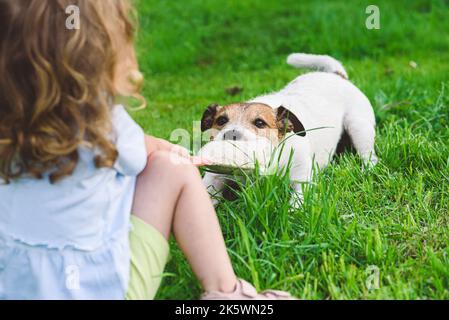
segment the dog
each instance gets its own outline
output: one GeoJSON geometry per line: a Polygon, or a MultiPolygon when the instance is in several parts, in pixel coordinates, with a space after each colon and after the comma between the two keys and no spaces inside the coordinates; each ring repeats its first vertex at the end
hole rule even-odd
{"type": "MultiPolygon", "coordinates": [[[[222,106],[215,104],[208,106],[201,119],[201,132],[208,132],[211,140],[218,141],[222,140],[249,141],[262,138],[267,139],[274,145],[284,143],[283,152],[279,159],[280,167],[290,164],[290,177],[294,193],[291,201],[295,206],[303,200],[302,183],[311,182],[314,165],[321,169],[328,165],[335,155],[350,147],[361,157],[364,167],[373,167],[378,161],[374,148],[376,123],[373,109],[369,100],[357,87],[348,80],[347,72],[341,63],[330,56],[295,53],[288,56],[287,63],[293,67],[314,69],[315,71],[301,75],[295,79],[280,91],[259,96],[249,101],[222,106]]],[[[227,176],[207,172],[202,181],[211,194],[225,191],[227,176]]]]}

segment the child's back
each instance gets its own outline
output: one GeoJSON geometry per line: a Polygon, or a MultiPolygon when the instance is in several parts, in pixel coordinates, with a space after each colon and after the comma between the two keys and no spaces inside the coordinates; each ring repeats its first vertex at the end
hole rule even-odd
{"type": "Polygon", "coordinates": [[[127,275],[129,271],[129,258],[128,242],[129,222],[136,176],[146,165],[146,155],[143,131],[131,120],[122,106],[117,106],[115,110],[114,125],[118,134],[117,145],[120,156],[114,168],[96,168],[93,161],[94,155],[90,150],[81,147],[79,161],[72,175],[52,184],[47,175],[42,179],[22,178],[0,186],[0,241],[8,244],[4,247],[0,245],[0,267],[2,267],[3,286],[0,286],[0,298],[23,298],[27,299],[46,298],[56,299],[79,298],[123,298],[128,284],[128,277],[117,279],[117,275],[127,275]],[[84,279],[96,287],[88,287],[77,282],[84,279]]]}
{"type": "Polygon", "coordinates": [[[65,7],[57,5],[65,1],[12,1],[0,2],[0,10],[4,16],[0,24],[1,43],[0,60],[4,73],[0,82],[0,162],[0,238],[0,299],[81,298],[85,299],[124,298],[128,284],[129,262],[128,236],[130,225],[130,216],[136,177],[145,168],[147,157],[143,132],[121,106],[112,107],[113,96],[117,94],[113,86],[114,74],[114,61],[119,58],[118,48],[131,45],[131,26],[127,20],[128,8],[123,0],[112,6],[102,1],[79,1],[82,12],[80,30],[65,29],[65,7]],[[94,15],[110,20],[95,20],[94,15]],[[124,29],[113,27],[108,23],[114,23],[124,29]]]}

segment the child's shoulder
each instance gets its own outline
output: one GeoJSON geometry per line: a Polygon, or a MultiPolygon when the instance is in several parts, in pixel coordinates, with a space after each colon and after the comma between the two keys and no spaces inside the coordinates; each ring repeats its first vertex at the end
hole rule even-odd
{"type": "Polygon", "coordinates": [[[125,175],[137,175],[145,168],[147,161],[147,153],[145,143],[145,135],[143,129],[135,122],[122,105],[117,105],[113,107],[112,116],[112,122],[114,130],[114,134],[116,141],[116,146],[118,153],[118,158],[114,168],[121,173],[125,175]]]}

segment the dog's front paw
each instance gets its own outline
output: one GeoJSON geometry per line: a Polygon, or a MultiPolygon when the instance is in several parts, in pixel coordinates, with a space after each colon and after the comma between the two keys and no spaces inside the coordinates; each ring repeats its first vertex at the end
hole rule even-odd
{"type": "Polygon", "coordinates": [[[289,203],[290,203],[290,211],[293,211],[298,209],[302,207],[304,201],[304,197],[302,193],[296,191],[292,193],[289,203]]]}
{"type": "Polygon", "coordinates": [[[362,170],[363,172],[368,171],[372,169],[378,164],[379,160],[377,156],[375,155],[370,155],[370,156],[363,160],[362,170]]]}

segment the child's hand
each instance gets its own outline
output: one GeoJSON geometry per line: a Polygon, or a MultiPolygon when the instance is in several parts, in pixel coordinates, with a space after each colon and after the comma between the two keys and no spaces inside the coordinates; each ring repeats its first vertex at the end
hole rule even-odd
{"type": "Polygon", "coordinates": [[[211,161],[195,156],[191,156],[189,150],[179,145],[176,145],[169,142],[165,140],[161,140],[161,150],[170,152],[179,156],[185,159],[190,162],[196,166],[203,166],[209,164],[211,164],[211,161]]]}
{"type": "Polygon", "coordinates": [[[173,144],[165,140],[149,136],[146,136],[146,142],[148,154],[150,154],[155,151],[164,151],[172,153],[189,162],[197,166],[202,166],[207,165],[213,163],[206,159],[194,156],[191,156],[189,150],[179,145],[173,144]]]}

